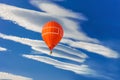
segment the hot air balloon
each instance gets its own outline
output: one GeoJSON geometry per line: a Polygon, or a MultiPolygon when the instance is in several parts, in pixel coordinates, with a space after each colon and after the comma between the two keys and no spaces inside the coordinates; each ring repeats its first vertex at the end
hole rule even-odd
{"type": "Polygon", "coordinates": [[[63,28],[62,27],[58,22],[54,21],[50,21],[46,23],[45,23],[42,29],[42,37],[44,41],[48,47],[50,51],[50,54],[52,54],[52,51],[55,46],[59,43],[63,36],[63,28]]]}

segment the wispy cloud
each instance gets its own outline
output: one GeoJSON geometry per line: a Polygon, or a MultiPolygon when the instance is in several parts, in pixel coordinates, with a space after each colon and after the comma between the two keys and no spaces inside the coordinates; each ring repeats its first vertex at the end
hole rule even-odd
{"type": "MultiPolygon", "coordinates": [[[[61,69],[68,70],[74,72],[78,74],[85,74],[83,75],[94,74],[90,72],[94,72],[86,65],[84,65],[84,62],[88,56],[85,54],[75,49],[73,49],[67,46],[61,44],[59,45],[53,50],[53,55],[51,56],[56,57],[58,57],[63,58],[74,61],[81,63],[83,65],[77,65],[73,63],[67,63],[60,61],[59,60],[50,58],[51,57],[41,56],[36,54],[32,55],[23,55],[24,57],[36,60],[42,62],[49,64],[61,69]]],[[[34,50],[39,52],[38,54],[40,54],[44,53],[48,55],[49,53],[49,52],[48,48],[46,48],[47,46],[42,42],[44,41],[38,40],[34,40],[26,38],[23,38],[15,36],[7,35],[0,33],[0,38],[1,38],[5,39],[10,40],[21,43],[22,44],[29,46],[34,50]]]]}
{"type": "MultiPolygon", "coordinates": [[[[0,9],[0,17],[6,20],[10,20],[13,21],[22,27],[27,28],[25,29],[31,30],[37,32],[41,32],[42,25],[46,22],[50,20],[56,20],[62,24],[65,31],[64,31],[65,33],[64,40],[69,40],[65,38],[71,38],[78,41],[85,41],[86,43],[82,42],[76,42],[79,43],[77,46],[79,45],[79,48],[82,48],[91,52],[93,52],[109,57],[113,58],[117,58],[118,56],[117,52],[114,51],[102,45],[90,43],[87,43],[87,42],[91,42],[91,41],[95,42],[99,42],[98,40],[94,39],[91,38],[85,35],[86,34],[81,31],[78,31],[78,26],[80,25],[76,22],[70,19],[67,19],[65,16],[65,15],[61,17],[59,16],[55,16],[55,15],[50,13],[50,12],[41,12],[25,9],[20,8],[4,4],[0,4],[1,8],[0,9]],[[99,49],[95,47],[93,47],[97,45],[97,46],[101,48],[99,49]],[[86,46],[86,44],[92,44],[90,45],[86,46]],[[73,33],[71,35],[71,32],[75,32],[73,33]],[[70,27],[70,26],[74,26],[75,27],[70,27]],[[82,43],[82,47],[81,44],[81,43],[82,43]],[[83,43],[84,43],[84,47],[83,44],[83,43]],[[87,47],[89,46],[89,48],[87,47]],[[78,37],[79,36],[81,37],[78,37]]],[[[61,11],[61,9],[66,13],[70,13],[69,10],[67,10],[58,6],[57,9],[58,7],[61,11]]],[[[72,44],[71,46],[77,47],[76,46],[76,45],[72,45],[74,44],[72,43],[77,44],[74,42],[69,43],[66,41],[62,42],[68,44],[72,44]]],[[[75,12],[72,12],[71,17],[72,15],[80,17],[82,16],[78,16],[75,12]]],[[[51,3],[47,2],[47,4],[53,5],[57,6],[56,4],[51,3]]],[[[36,2],[32,1],[32,3],[36,3],[35,5],[39,5],[36,2]]],[[[40,9],[44,9],[44,7],[40,7],[40,9]]],[[[52,10],[50,9],[52,11],[54,8],[55,7],[51,7],[53,8],[52,10]]],[[[24,43],[26,44],[25,41],[24,43]]]]}
{"type": "MultiPolygon", "coordinates": [[[[64,38],[72,38],[76,40],[80,40],[89,41],[98,42],[98,40],[94,39],[93,39],[89,37],[83,32],[80,29],[78,22],[76,22],[71,19],[66,18],[65,16],[66,14],[63,16],[55,16],[55,14],[53,14],[46,12],[35,11],[26,9],[20,8],[17,7],[4,4],[0,4],[0,17],[3,19],[12,21],[24,28],[30,30],[41,33],[41,29],[44,23],[48,22],[46,21],[54,20],[58,21],[63,26],[65,34],[64,32],[64,38]],[[71,35],[71,32],[75,32],[73,33],[71,35]],[[81,37],[78,37],[79,36],[81,37]]],[[[69,10],[67,11],[63,9],[65,8],[58,7],[59,10],[64,10],[61,12],[66,13],[73,13],[73,14],[70,15],[73,16],[77,16],[76,14],[74,11],[74,14],[73,12],[69,12],[69,10]]],[[[54,6],[54,4],[50,3],[46,3],[48,4],[52,6],[52,5],[54,6]]],[[[51,8],[52,9],[51,11],[55,10],[54,9],[54,7],[51,8]]],[[[45,9],[44,7],[40,9],[45,9]]],[[[59,12],[58,9],[57,12],[59,12]]],[[[78,16],[79,17],[80,17],[82,16],[78,16]]],[[[85,19],[80,19],[83,20],[85,19]]]]}
{"type": "Polygon", "coordinates": [[[0,80],[32,80],[32,78],[24,77],[25,76],[16,75],[9,73],[4,72],[0,72],[0,80]]]}
{"type": "Polygon", "coordinates": [[[68,70],[74,72],[78,74],[82,74],[89,75],[90,73],[90,75],[95,73],[93,70],[89,69],[89,67],[88,66],[83,64],[84,65],[77,65],[63,62],[57,60],[47,57],[43,56],[31,55],[23,55],[23,57],[24,57],[35,60],[49,64],[61,69],[68,70]]]}
{"type": "Polygon", "coordinates": [[[62,42],[65,43],[69,44],[71,46],[76,48],[80,48],[88,51],[91,52],[101,55],[105,57],[112,58],[119,58],[120,57],[119,53],[118,53],[115,51],[111,49],[100,44],[94,43],[84,42],[80,41],[82,42],[77,41],[73,41],[68,39],[63,39],[62,42]]]}
{"type": "Polygon", "coordinates": [[[7,49],[2,47],[0,47],[0,51],[7,51],[7,49]]]}
{"type": "MultiPolygon", "coordinates": [[[[73,49],[69,47],[61,45],[58,46],[54,49],[53,54],[52,56],[57,57],[63,58],[75,61],[82,63],[80,62],[84,62],[87,57],[88,56],[83,53],[75,49],[73,49]]],[[[0,33],[0,38],[1,38],[5,39],[10,40],[21,43],[22,44],[30,46],[33,50],[38,51],[44,53],[48,55],[49,54],[49,50],[45,44],[42,40],[34,40],[26,38],[22,38],[20,37],[7,35],[0,33]]]]}
{"type": "MultiPolygon", "coordinates": [[[[78,74],[94,74],[94,70],[93,72],[87,65],[84,65],[84,61],[89,57],[84,53],[79,50],[75,49],[76,48],[83,49],[90,52],[98,54],[104,56],[108,58],[118,58],[119,56],[117,52],[101,44],[99,40],[92,38],[91,38],[84,33],[80,28],[80,27],[79,23],[70,18],[72,18],[80,20],[86,20],[86,19],[83,15],[72,11],[64,8],[58,5],[53,3],[48,0],[31,0],[31,3],[43,11],[37,11],[20,8],[13,6],[12,6],[5,4],[0,4],[0,15],[1,19],[13,21],[13,22],[21,27],[25,28],[26,30],[30,30],[36,32],[41,33],[41,31],[43,24],[50,20],[55,20],[59,22],[63,26],[65,34],[63,39],[61,42],[65,44],[67,44],[67,46],[61,44],[56,47],[53,52],[54,57],[58,57],[63,58],[81,63],[82,63],[82,65],[78,65],[69,63],[61,62],[63,61],[58,61],[57,59],[53,59],[49,57],[34,55],[23,55],[24,57],[42,62],[49,64],[61,69],[68,70],[74,72],[78,74]],[[74,50],[73,48],[74,46],[74,50]]],[[[15,36],[7,35],[0,33],[0,38],[1,38],[14,41],[31,47],[31,49],[39,52],[42,53],[48,54],[49,52],[48,48],[45,47],[47,47],[42,40],[36,40],[25,38],[23,38],[15,36]]]]}
{"type": "MultiPolygon", "coordinates": [[[[80,58],[78,55],[74,55],[74,53],[70,54],[67,52],[66,51],[68,50],[64,51],[56,49],[53,50],[53,55],[50,56],[58,57],[70,60],[75,61],[81,63],[82,63],[86,60],[86,55],[85,54],[81,54],[79,51],[79,55],[82,55],[81,56],[80,58]],[[82,56],[85,56],[84,59],[82,56]]],[[[36,47],[34,47],[31,49],[44,53],[45,54],[49,54],[50,51],[45,47],[38,47],[40,48],[36,47]]],[[[72,50],[68,49],[71,51],[75,51],[76,50],[72,50]]],[[[64,48],[63,46],[62,48],[64,48]]]]}
{"type": "Polygon", "coordinates": [[[37,7],[41,10],[49,14],[51,14],[55,16],[66,17],[74,18],[82,20],[86,20],[86,19],[83,15],[83,14],[78,13],[71,11],[73,10],[66,9],[54,3],[49,0],[44,0],[46,1],[40,0],[31,0],[31,4],[32,4],[37,7]]]}
{"type": "MultiPolygon", "coordinates": [[[[45,64],[49,64],[61,69],[68,70],[74,72],[78,74],[89,75],[98,76],[96,72],[95,72],[91,69],[89,68],[87,64],[85,65],[84,66],[84,62],[88,56],[84,53],[80,52],[80,51],[64,45],[61,44],[57,46],[53,52],[54,52],[52,56],[57,57],[68,59],[74,61],[81,63],[81,65],[77,65],[73,63],[67,63],[60,61],[59,60],[50,58],[51,57],[41,56],[36,54],[32,55],[28,55],[24,54],[23,56],[27,58],[28,58],[42,62],[47,63],[45,64]]],[[[22,44],[29,46],[34,50],[39,52],[38,54],[44,53],[47,54],[49,53],[49,50],[45,47],[48,47],[42,42],[44,41],[38,40],[34,40],[26,38],[22,38],[20,37],[7,35],[0,33],[0,38],[1,38],[5,39],[10,40],[21,43],[22,44]]],[[[71,42],[72,43],[74,44],[67,43],[71,45],[70,46],[74,47],[78,46],[77,48],[81,48],[76,44],[79,44],[75,42],[71,42]]],[[[107,57],[111,57],[112,56],[108,54],[107,56],[105,55],[107,57]]],[[[113,55],[114,53],[112,55],[113,57],[111,58],[115,58],[117,57],[113,55]]],[[[70,42],[70,40],[68,41],[66,42],[70,42]]],[[[84,46],[86,45],[82,45],[80,46],[84,46]]],[[[90,46],[88,48],[92,46],[90,44],[90,46]]],[[[95,51],[94,49],[92,52],[95,51]]],[[[63,38],[63,40],[62,43],[64,40],[63,38]]],[[[81,44],[84,42],[80,43],[81,44]]],[[[87,46],[86,42],[85,43],[87,46]]],[[[102,54],[103,55],[104,57],[104,54],[102,54]]],[[[104,48],[103,49],[104,51],[104,48]]]]}

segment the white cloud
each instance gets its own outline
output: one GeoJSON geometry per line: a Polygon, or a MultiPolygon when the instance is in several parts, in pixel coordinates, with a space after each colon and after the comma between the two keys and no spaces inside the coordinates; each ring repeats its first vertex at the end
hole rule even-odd
{"type": "MultiPolygon", "coordinates": [[[[70,47],[68,47],[64,45],[60,45],[62,44],[58,45],[55,49],[56,50],[55,53],[53,53],[53,56],[59,57],[71,60],[82,63],[82,65],[77,65],[72,63],[71,65],[71,63],[67,63],[56,60],[58,59],[53,59],[48,57],[35,55],[22,55],[27,58],[28,58],[42,62],[49,64],[61,69],[68,70],[74,72],[78,74],[89,75],[97,76],[95,72],[90,69],[89,68],[87,65],[84,65],[84,60],[88,57],[83,53],[82,53],[77,50],[70,47]],[[61,53],[58,51],[57,50],[61,50],[61,53]],[[66,55],[67,54],[69,55],[66,55]]],[[[49,50],[48,50],[43,42],[43,41],[38,40],[34,40],[30,39],[17,37],[15,36],[11,36],[3,34],[0,33],[0,38],[1,38],[5,39],[10,40],[21,43],[22,44],[24,44],[32,47],[33,50],[39,51],[47,54],[48,52],[49,54],[49,50]]],[[[73,46],[74,47],[78,45],[75,44],[71,46],[73,46]]],[[[71,41],[66,41],[69,42],[71,41]]],[[[69,44],[71,45],[70,42],[69,44]]],[[[72,43],[74,43],[73,41],[72,43]]],[[[84,46],[83,44],[82,46],[84,46]]],[[[108,55],[107,56],[108,58],[108,55]]]]}
{"type": "MultiPolygon", "coordinates": [[[[93,71],[90,69],[89,68],[87,65],[84,65],[83,64],[85,60],[87,57],[88,56],[83,53],[75,49],[73,49],[64,45],[61,44],[59,45],[54,49],[52,57],[53,56],[63,58],[75,61],[81,63],[82,65],[78,65],[69,63],[62,62],[57,60],[58,59],[53,59],[48,57],[42,56],[38,55],[40,56],[33,54],[35,55],[23,55],[24,57],[36,60],[42,62],[49,64],[61,69],[68,70],[74,72],[78,74],[92,74],[91,72],[93,71]]],[[[32,49],[46,54],[49,54],[49,50],[45,47],[47,47],[44,42],[39,40],[35,40],[24,38],[22,38],[14,36],[7,35],[0,33],[0,38],[1,38],[5,39],[10,40],[21,43],[22,44],[24,44],[32,47],[32,49]]]]}
{"type": "MultiPolygon", "coordinates": [[[[69,47],[61,45],[60,45],[53,50],[53,55],[51,56],[63,58],[75,61],[82,63],[80,62],[84,62],[87,57],[88,56],[83,53],[75,49],[73,49],[69,47]]],[[[0,38],[1,38],[5,39],[10,40],[21,43],[22,44],[30,46],[32,49],[46,54],[48,55],[49,54],[49,50],[43,41],[39,40],[34,40],[26,38],[22,38],[20,37],[7,35],[0,33],[0,38]]]]}
{"type": "MultiPolygon", "coordinates": [[[[19,8],[13,6],[7,5],[6,4],[0,4],[0,6],[1,8],[0,8],[0,17],[6,20],[9,20],[14,22],[19,25],[27,29],[32,30],[32,31],[36,31],[39,32],[38,30],[40,30],[40,27],[36,26],[36,24],[33,24],[26,19],[25,18],[21,17],[21,15],[18,16],[15,14],[15,10],[17,12],[18,11],[18,12],[20,11],[24,13],[27,14],[28,12],[33,12],[31,14],[35,14],[38,15],[38,13],[34,11],[30,10],[19,8]],[[28,26],[30,26],[29,28],[28,26]],[[35,25],[36,27],[34,27],[35,25]],[[37,29],[39,29],[37,30],[37,29]],[[33,29],[33,30],[32,29],[33,29]]],[[[24,17],[25,15],[23,15],[24,17]]]]}
{"type": "Polygon", "coordinates": [[[9,73],[4,72],[0,72],[0,80],[32,80],[32,78],[24,77],[25,76],[16,75],[9,73]]]}
{"type": "Polygon", "coordinates": [[[0,47],[0,51],[7,51],[7,49],[2,47],[0,47]]]}
{"type": "MultiPolygon", "coordinates": [[[[84,33],[81,30],[80,32],[80,28],[78,31],[79,26],[78,28],[79,24],[78,23],[72,20],[65,17],[64,18],[65,14],[62,18],[62,16],[55,16],[54,14],[50,14],[50,13],[30,10],[26,9],[20,8],[17,7],[4,4],[0,4],[0,17],[5,20],[9,20],[12,21],[17,24],[26,29],[41,33],[41,29],[44,23],[45,23],[51,20],[55,20],[61,24],[62,24],[65,33],[64,34],[64,38],[72,38],[76,40],[80,40],[87,41],[98,42],[98,40],[94,39],[93,39],[89,37],[84,33]],[[70,33],[73,32],[72,34],[70,33]],[[79,36],[81,37],[78,37],[79,36]]],[[[63,13],[67,13],[68,12],[69,14],[69,11],[65,12],[67,11],[62,8],[60,6],[59,9],[63,10],[63,13]]],[[[49,4],[54,6],[54,4],[50,3],[49,4]]],[[[76,16],[78,15],[75,15],[75,13],[71,15],[76,16]]],[[[55,7],[53,7],[52,12],[54,8],[55,7]]],[[[40,8],[43,9],[45,8],[40,8]]],[[[77,16],[80,17],[82,16],[77,16]]],[[[85,19],[80,19],[83,20],[85,19]]]]}
{"type": "Polygon", "coordinates": [[[86,19],[82,14],[71,11],[73,10],[66,9],[52,2],[50,2],[50,0],[45,1],[41,0],[31,0],[31,4],[32,4],[37,7],[41,10],[49,14],[51,14],[55,16],[68,17],[79,19],[86,20],[86,19]]]}
{"type": "Polygon", "coordinates": [[[81,65],[72,64],[59,61],[48,57],[35,55],[23,55],[23,57],[24,57],[38,61],[46,63],[54,66],[61,69],[68,70],[74,72],[78,74],[83,74],[87,75],[90,74],[94,74],[95,72],[93,70],[89,69],[89,67],[88,66],[83,64],[81,65]]]}
{"type": "MultiPolygon", "coordinates": [[[[33,0],[30,2],[37,6],[41,6],[43,3],[44,5],[43,7],[38,7],[42,10],[44,10],[47,12],[41,12],[25,9],[20,8],[4,4],[0,4],[0,17],[6,20],[10,20],[13,21],[22,27],[27,28],[25,29],[31,30],[37,32],[41,32],[42,25],[47,21],[52,20],[56,20],[61,23],[65,31],[64,38],[65,41],[63,43],[71,45],[72,47],[76,47],[81,48],[87,50],[91,52],[94,52],[100,54],[104,56],[113,58],[117,58],[118,56],[117,52],[114,51],[108,48],[101,45],[92,43],[88,43],[87,42],[91,42],[91,41],[95,42],[99,42],[98,40],[90,38],[91,37],[86,36],[86,34],[81,31],[78,31],[78,26],[80,25],[76,22],[70,19],[65,18],[68,17],[66,14],[68,13],[72,13],[69,16],[70,18],[70,16],[73,17],[74,15],[74,18],[80,17],[82,16],[78,16],[78,13],[72,12],[69,10],[63,8],[57,5],[50,2],[46,1],[46,3],[43,1],[40,3],[41,5],[37,4],[41,1],[37,0],[33,0]],[[60,14],[56,16],[54,16],[56,15],[50,12],[53,11],[54,8],[58,9],[58,12],[61,11],[65,14],[61,16],[60,14]],[[88,41],[85,43],[85,42],[78,42],[77,43],[75,42],[71,41],[73,42],[68,43],[66,38],[71,38],[77,41],[88,41]],[[47,5],[50,5],[51,8],[49,9],[52,11],[49,11],[49,10],[45,8],[45,5],[48,7],[50,7],[47,5]],[[101,48],[96,48],[96,46],[99,47],[101,48]],[[39,1],[38,2],[38,3],[35,2],[39,1]],[[79,45],[77,44],[78,43],[79,43],[79,45]],[[83,44],[83,43],[84,43],[84,47],[83,44]],[[89,45],[85,45],[87,44],[89,45]],[[78,17],[75,17],[76,16],[78,17]],[[88,47],[89,46],[89,49],[88,47]]],[[[30,42],[31,43],[26,42],[21,42],[24,44],[30,45],[32,43],[30,42]]],[[[36,49],[39,47],[34,47],[34,49],[36,49]]],[[[35,43],[38,42],[40,41],[35,41],[35,43]]],[[[33,41],[32,46],[34,43],[33,41]]],[[[36,45],[37,44],[33,45],[36,46],[36,45]]],[[[81,20],[83,20],[82,18],[81,20]]]]}
{"type": "Polygon", "coordinates": [[[110,58],[119,58],[119,56],[120,58],[119,53],[115,52],[117,51],[112,50],[109,48],[99,44],[92,43],[86,42],[82,42],[81,40],[81,42],[69,40],[70,39],[66,40],[68,39],[63,39],[62,42],[65,43],[69,44],[71,46],[76,48],[80,48],[88,51],[91,52],[104,56],[110,58]]]}
{"type": "MultiPolygon", "coordinates": [[[[78,55],[74,55],[74,53],[71,54],[66,51],[68,50],[64,51],[56,49],[54,49],[52,55],[49,56],[51,56],[63,58],[74,61],[81,63],[83,63],[84,62],[86,58],[86,55],[84,54],[79,53],[81,52],[77,53],[82,56],[80,57],[78,55]],[[85,57],[81,57],[83,56],[85,56],[85,57]]],[[[47,47],[32,47],[32,49],[46,54],[50,54],[48,53],[50,52],[47,47]]],[[[74,52],[76,50],[72,50],[68,49],[69,51],[73,51],[74,52]]],[[[63,46],[62,48],[64,48],[63,46]]]]}
{"type": "Polygon", "coordinates": [[[34,40],[27,38],[23,38],[15,36],[7,35],[0,33],[0,38],[11,40],[16,42],[20,42],[19,43],[31,46],[36,46],[36,47],[40,45],[44,45],[43,41],[38,40],[34,40]]]}
{"type": "MultiPolygon", "coordinates": [[[[20,8],[13,6],[12,6],[5,4],[0,4],[0,17],[5,20],[9,20],[12,21],[17,24],[21,27],[25,28],[25,29],[40,33],[41,33],[41,30],[44,23],[51,20],[55,20],[61,24],[62,24],[64,31],[64,37],[62,41],[61,42],[70,46],[58,45],[54,50],[53,56],[63,58],[67,59],[82,63],[84,62],[84,61],[88,56],[78,50],[71,48],[72,47],[82,49],[98,54],[102,55],[109,58],[118,58],[119,56],[117,52],[100,44],[100,42],[96,39],[91,38],[86,35],[80,28],[80,27],[79,23],[71,19],[70,18],[74,18],[77,19],[82,20],[86,20],[86,19],[83,15],[72,11],[59,6],[56,4],[52,3],[47,0],[41,2],[37,0],[32,0],[31,3],[38,7],[41,10],[45,12],[31,10],[20,8]],[[72,41],[71,39],[75,40],[76,41],[72,41]],[[94,43],[99,43],[97,44],[94,43]],[[53,12],[54,10],[54,14],[53,12]]],[[[52,65],[58,68],[67,70],[72,71],[79,74],[92,74],[92,72],[87,65],[77,65],[63,62],[49,58],[44,56],[26,55],[22,55],[27,58],[28,58],[42,62],[52,65]]],[[[12,36],[3,34],[0,33],[0,38],[1,38],[14,41],[23,44],[30,46],[33,50],[39,51],[40,53],[44,53],[48,54],[49,50],[45,47],[48,47],[40,40],[34,40],[26,38],[21,38],[16,36],[12,36]]]]}
{"type": "MultiPolygon", "coordinates": [[[[104,47],[103,45],[91,43],[85,42],[79,42],[75,41],[77,42],[67,39],[63,39],[61,42],[68,44],[70,46],[77,48],[84,49],[91,52],[101,55],[102,55],[109,58],[119,58],[119,54],[115,51],[110,49],[111,48],[104,47]]],[[[75,49],[62,45],[58,45],[55,49],[55,53],[53,53],[54,56],[59,57],[70,59],[76,61],[84,61],[85,57],[86,59],[87,57],[88,56],[83,53],[75,49]]],[[[11,36],[0,33],[0,37],[4,39],[6,39],[18,42],[32,47],[32,49],[38,51],[48,54],[49,52],[49,50],[45,47],[47,47],[43,41],[39,40],[34,40],[26,38],[22,38],[14,36],[11,36]]]]}

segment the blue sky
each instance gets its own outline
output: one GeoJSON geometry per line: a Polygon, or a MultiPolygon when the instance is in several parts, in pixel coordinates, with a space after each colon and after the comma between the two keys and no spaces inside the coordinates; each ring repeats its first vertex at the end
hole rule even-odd
{"type": "Polygon", "coordinates": [[[118,0],[79,0],[23,0],[0,0],[0,80],[4,79],[17,80],[117,80],[119,79],[120,69],[119,70],[120,64],[120,50],[119,46],[120,42],[119,28],[120,24],[120,15],[119,17],[120,12],[119,7],[120,9],[120,1],[118,0]],[[43,40],[42,41],[41,32],[42,26],[48,21],[55,20],[61,24],[64,30],[64,36],[60,43],[55,47],[53,51],[53,55],[49,55],[49,51],[43,40]]]}

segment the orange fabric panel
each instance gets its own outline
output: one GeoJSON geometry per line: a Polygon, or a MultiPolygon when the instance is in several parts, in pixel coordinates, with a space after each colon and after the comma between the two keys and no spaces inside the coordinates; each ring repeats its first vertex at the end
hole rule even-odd
{"type": "Polygon", "coordinates": [[[62,38],[63,36],[63,30],[61,25],[55,21],[51,21],[47,22],[43,27],[42,32],[42,37],[45,42],[49,48],[51,50],[57,45],[62,38]]]}

